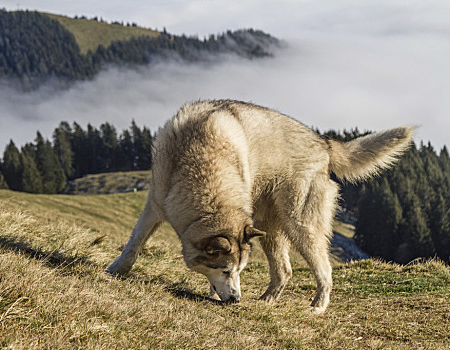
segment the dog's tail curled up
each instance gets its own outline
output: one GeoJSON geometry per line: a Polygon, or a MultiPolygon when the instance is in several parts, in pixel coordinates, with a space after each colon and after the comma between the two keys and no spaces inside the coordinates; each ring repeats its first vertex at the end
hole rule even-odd
{"type": "Polygon", "coordinates": [[[404,126],[360,137],[345,143],[333,140],[328,140],[330,148],[330,170],[340,179],[355,182],[364,180],[378,173],[383,169],[387,168],[393,164],[398,158],[411,144],[415,129],[416,128],[404,126]]]}

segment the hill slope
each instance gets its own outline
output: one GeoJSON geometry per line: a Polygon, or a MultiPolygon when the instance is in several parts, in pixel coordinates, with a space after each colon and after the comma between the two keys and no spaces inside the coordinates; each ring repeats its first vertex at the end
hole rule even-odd
{"type": "Polygon", "coordinates": [[[332,349],[341,348],[357,349],[378,348],[418,349],[422,348],[445,349],[450,346],[449,313],[450,269],[438,262],[416,263],[403,267],[370,260],[346,264],[337,264],[334,269],[334,288],[330,307],[324,316],[314,316],[308,312],[308,305],[314,293],[315,283],[309,269],[300,262],[293,261],[294,276],[278,304],[269,305],[256,300],[268,284],[268,269],[262,257],[254,256],[242,275],[243,302],[232,305],[224,305],[207,300],[208,284],[205,278],[188,270],[182,261],[179,242],[168,226],[164,227],[150,240],[129,276],[123,280],[110,277],[102,271],[119,253],[145,201],[145,192],[93,196],[33,195],[2,190],[0,196],[0,346],[18,349],[38,348],[134,349],[141,348],[266,349],[283,348],[332,349]]]}
{"type": "Polygon", "coordinates": [[[89,50],[95,52],[99,46],[109,47],[112,42],[128,40],[134,37],[146,36],[147,37],[154,38],[158,37],[160,33],[157,31],[135,26],[125,26],[118,24],[110,24],[93,19],[79,18],[72,18],[65,16],[47,13],[42,13],[56,20],[70,32],[73,34],[82,54],[86,54],[89,50]]]}

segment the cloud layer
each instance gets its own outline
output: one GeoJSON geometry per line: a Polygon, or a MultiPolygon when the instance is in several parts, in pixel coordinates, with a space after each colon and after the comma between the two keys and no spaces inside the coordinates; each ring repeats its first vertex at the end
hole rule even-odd
{"type": "Polygon", "coordinates": [[[290,115],[308,125],[324,130],[357,127],[361,130],[377,130],[404,124],[421,126],[416,139],[430,141],[438,149],[449,142],[450,118],[450,67],[448,63],[450,56],[450,21],[450,3],[442,1],[363,1],[283,1],[277,2],[248,0],[221,2],[202,0],[183,2],[178,1],[152,2],[135,1],[129,9],[121,8],[123,2],[108,2],[108,10],[92,7],[91,2],[84,1],[68,4],[64,11],[50,8],[52,2],[40,1],[41,10],[71,14],[90,14],[115,19],[122,19],[153,27],[167,26],[168,31],[204,34],[245,27],[261,28],[287,40],[290,46],[271,59],[246,61],[234,58],[224,59],[215,66],[184,65],[164,63],[136,70],[109,69],[101,73],[94,81],[79,83],[69,90],[56,92],[47,87],[27,95],[20,95],[8,89],[0,91],[0,150],[11,138],[19,144],[33,140],[37,129],[48,137],[61,120],[76,121],[84,126],[89,122],[96,126],[105,121],[111,122],[120,129],[128,127],[133,117],[138,124],[148,126],[154,131],[186,101],[208,98],[233,98],[258,103],[290,115]]]}

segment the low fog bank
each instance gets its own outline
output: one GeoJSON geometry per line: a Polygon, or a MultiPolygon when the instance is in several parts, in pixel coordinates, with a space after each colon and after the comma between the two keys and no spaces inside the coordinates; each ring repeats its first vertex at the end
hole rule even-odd
{"type": "Polygon", "coordinates": [[[248,60],[224,56],[219,63],[212,65],[163,62],[136,69],[110,68],[103,71],[92,81],[81,82],[66,90],[59,90],[47,85],[36,91],[25,94],[3,87],[0,92],[0,156],[11,138],[18,146],[34,140],[38,129],[48,139],[61,121],[76,122],[85,127],[88,123],[97,126],[104,122],[112,123],[119,131],[129,127],[133,118],[140,126],[147,126],[154,132],[186,102],[201,99],[216,99],[229,98],[249,101],[269,107],[291,116],[307,125],[324,131],[330,129],[340,130],[357,127],[361,130],[378,130],[405,124],[420,126],[416,139],[431,143],[438,150],[449,141],[450,119],[450,67],[447,59],[450,55],[450,44],[444,36],[423,34],[413,35],[392,34],[367,36],[329,35],[314,31],[306,31],[289,41],[289,47],[278,51],[273,58],[248,60]]]}

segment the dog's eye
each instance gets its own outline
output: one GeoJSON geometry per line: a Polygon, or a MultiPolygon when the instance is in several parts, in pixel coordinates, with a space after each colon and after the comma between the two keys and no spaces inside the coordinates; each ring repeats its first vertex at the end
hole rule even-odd
{"type": "Polygon", "coordinates": [[[231,275],[231,271],[223,271],[223,274],[227,275],[225,276],[230,276],[231,275]]]}

